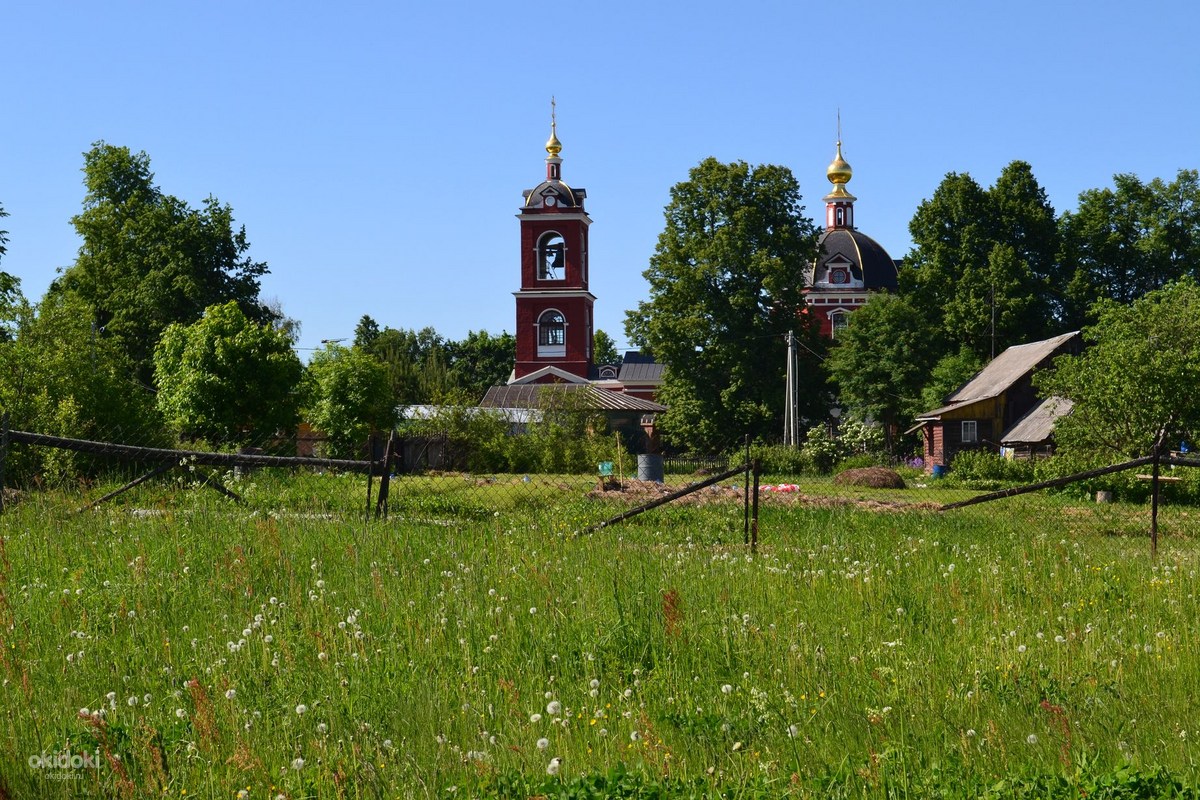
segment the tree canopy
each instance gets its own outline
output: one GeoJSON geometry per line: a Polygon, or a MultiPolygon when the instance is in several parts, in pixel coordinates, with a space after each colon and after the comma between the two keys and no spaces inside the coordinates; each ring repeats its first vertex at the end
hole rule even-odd
{"type": "Polygon", "coordinates": [[[1157,177],[1146,183],[1131,174],[1114,175],[1114,188],[1093,189],[1080,193],[1078,210],[1062,214],[1061,223],[1065,321],[1069,327],[1079,327],[1089,319],[1088,310],[1093,303],[1105,298],[1126,304],[1185,275],[1200,278],[1200,177],[1196,170],[1181,170],[1170,184],[1157,177]]]}
{"type": "Polygon", "coordinates": [[[621,363],[622,358],[612,337],[603,330],[597,329],[593,336],[593,363],[615,365],[621,363]]]}
{"type": "Polygon", "coordinates": [[[830,353],[828,367],[839,391],[839,401],[859,419],[871,419],[883,424],[886,445],[890,448],[896,429],[906,425],[913,415],[921,411],[921,391],[936,360],[937,347],[931,346],[938,332],[924,310],[915,306],[908,298],[881,292],[873,296],[851,315],[848,326],[839,332],[837,343],[830,353]]]}
{"type": "Polygon", "coordinates": [[[287,334],[270,324],[257,323],[246,316],[235,301],[209,307],[201,319],[189,325],[174,323],[164,331],[154,355],[158,407],[168,422],[186,436],[226,443],[256,443],[279,431],[291,430],[297,424],[300,399],[298,390],[303,371],[287,334]]]}
{"type": "Polygon", "coordinates": [[[232,209],[210,195],[199,210],[155,186],[149,158],[144,152],[133,153],[127,148],[98,142],[84,155],[85,195],[82,212],[71,220],[83,242],[76,260],[51,287],[51,293],[68,292],[79,296],[92,308],[97,329],[116,342],[130,356],[139,377],[147,382],[153,370],[152,357],[158,338],[170,324],[195,322],[210,305],[235,301],[248,318],[259,323],[274,321],[276,315],[259,300],[259,278],[268,271],[266,263],[252,261],[244,228],[234,229],[232,209]]]}
{"type": "Polygon", "coordinates": [[[308,367],[308,400],[306,419],[319,431],[328,437],[327,453],[334,457],[352,457],[362,448],[370,433],[391,428],[396,423],[396,404],[392,395],[386,368],[380,361],[357,347],[345,348],[333,342],[315,354],[308,367]]]}
{"type": "Polygon", "coordinates": [[[674,186],[664,213],[665,226],[645,274],[651,297],[626,314],[626,330],[629,340],[649,350],[668,368],[658,397],[669,409],[660,419],[671,441],[696,449],[724,448],[748,435],[775,439],[781,429],[787,331],[795,330],[802,344],[802,374],[809,376],[802,398],[802,413],[812,417],[824,412],[825,392],[817,354],[823,346],[804,312],[802,275],[816,256],[817,230],[804,216],[798,184],[788,168],[771,165],[751,166],[745,162],[723,163],[710,157],[691,170],[688,179],[674,186]]]}
{"type": "Polygon", "coordinates": [[[1133,458],[1149,455],[1162,432],[1172,441],[1184,439],[1194,442],[1200,433],[1200,370],[1200,284],[1188,276],[1126,304],[1109,299],[1100,300],[1095,309],[1096,322],[1082,331],[1088,345],[1080,355],[1059,357],[1051,370],[1036,375],[1035,382],[1042,394],[1063,396],[1074,402],[1072,415],[1057,422],[1055,437],[1063,451],[1110,461],[1114,456],[1133,458]]]}
{"type": "Polygon", "coordinates": [[[1055,300],[1052,290],[1058,244],[1055,213],[1027,163],[1015,160],[1005,168],[996,183],[986,191],[968,174],[949,173],[928,200],[922,202],[909,225],[914,244],[901,269],[901,289],[938,321],[944,343],[964,344],[982,358],[989,358],[1011,345],[1041,338],[1054,327],[1055,300]]]}

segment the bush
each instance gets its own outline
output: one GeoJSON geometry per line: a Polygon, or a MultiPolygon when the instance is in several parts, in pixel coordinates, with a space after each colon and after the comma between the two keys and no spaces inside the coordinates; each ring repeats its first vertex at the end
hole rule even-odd
{"type": "Polygon", "coordinates": [[[954,459],[951,465],[950,475],[959,482],[988,482],[992,484],[1025,484],[1035,482],[1035,462],[1006,459],[997,454],[981,450],[961,452],[954,459]]]}

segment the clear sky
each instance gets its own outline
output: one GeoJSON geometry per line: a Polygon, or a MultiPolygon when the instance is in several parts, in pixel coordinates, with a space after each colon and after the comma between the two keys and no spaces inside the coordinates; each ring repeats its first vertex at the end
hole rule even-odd
{"type": "Polygon", "coordinates": [[[301,348],[317,348],[321,339],[349,337],[363,313],[393,327],[432,327],[452,339],[472,330],[513,331],[519,274],[518,209],[523,191],[543,179],[550,96],[557,96],[564,181],[588,189],[595,324],[624,344],[623,313],[647,297],[643,271],[653,250],[670,188],[704,157],[788,165],[799,179],[808,214],[820,218],[840,108],[845,157],[853,167],[857,225],[899,258],[909,250],[908,221],[948,172],[968,172],[985,187],[1015,158],[1028,161],[1058,212],[1074,208],[1080,191],[1110,185],[1114,172],[1171,179],[1180,168],[1200,168],[1200,7],[1194,0],[1057,2],[958,0],[951,2],[625,2],[230,2],[223,0],[64,3],[16,0],[0,10],[0,198],[11,243],[0,268],[20,277],[27,297],[39,299],[59,268],[72,264],[80,243],[68,220],[81,209],[83,153],[98,139],[148,153],[160,188],[198,207],[209,194],[230,205],[252,244],[251,256],[271,266],[262,291],[302,323],[301,348]]]}

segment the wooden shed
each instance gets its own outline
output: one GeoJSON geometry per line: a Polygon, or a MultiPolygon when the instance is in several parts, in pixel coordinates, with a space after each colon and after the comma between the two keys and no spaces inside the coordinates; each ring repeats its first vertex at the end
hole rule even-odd
{"type": "Polygon", "coordinates": [[[916,416],[917,424],[910,431],[921,430],[924,440],[924,459],[926,471],[931,473],[949,466],[957,454],[965,450],[984,449],[999,452],[1004,433],[1038,404],[1039,399],[1032,384],[1032,373],[1049,365],[1058,355],[1079,353],[1081,341],[1078,330],[1045,340],[1010,347],[990,362],[969,381],[945,399],[946,405],[916,416]]]}

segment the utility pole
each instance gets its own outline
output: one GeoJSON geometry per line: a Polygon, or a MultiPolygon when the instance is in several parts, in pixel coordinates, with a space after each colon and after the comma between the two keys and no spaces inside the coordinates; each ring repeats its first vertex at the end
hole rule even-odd
{"type": "Polygon", "coordinates": [[[787,335],[787,354],[785,400],[784,440],[785,446],[794,447],[799,445],[798,418],[798,368],[794,332],[790,330],[787,335]]]}

